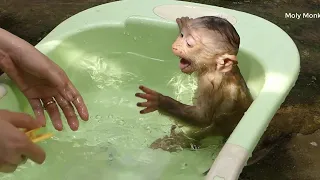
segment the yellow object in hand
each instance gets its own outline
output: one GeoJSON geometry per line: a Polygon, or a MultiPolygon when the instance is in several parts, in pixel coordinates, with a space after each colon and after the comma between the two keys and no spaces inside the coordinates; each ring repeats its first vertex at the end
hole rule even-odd
{"type": "Polygon", "coordinates": [[[53,134],[51,133],[47,133],[38,135],[37,136],[36,131],[40,129],[41,128],[36,128],[38,129],[34,129],[26,132],[24,133],[30,138],[32,142],[36,143],[44,140],[49,138],[53,136],[53,134]]]}

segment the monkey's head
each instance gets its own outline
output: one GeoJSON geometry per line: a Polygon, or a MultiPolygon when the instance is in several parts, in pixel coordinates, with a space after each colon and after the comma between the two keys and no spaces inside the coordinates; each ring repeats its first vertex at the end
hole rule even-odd
{"type": "Polygon", "coordinates": [[[208,71],[215,71],[226,72],[230,71],[237,62],[236,56],[238,52],[240,42],[240,38],[234,27],[227,20],[213,16],[205,16],[194,19],[191,19],[187,17],[177,18],[176,21],[180,30],[180,34],[172,45],[173,53],[180,58],[180,68],[183,73],[190,74],[196,71],[200,73],[208,71]]]}

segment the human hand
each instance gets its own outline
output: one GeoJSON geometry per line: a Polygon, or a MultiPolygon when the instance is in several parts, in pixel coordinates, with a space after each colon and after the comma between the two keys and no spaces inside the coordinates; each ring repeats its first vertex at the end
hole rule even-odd
{"type": "Polygon", "coordinates": [[[45,159],[45,153],[39,146],[35,144],[20,130],[17,128],[23,128],[29,130],[36,129],[42,126],[29,115],[22,113],[11,112],[4,110],[0,110],[0,172],[4,172],[7,173],[15,171],[17,167],[21,164],[28,158],[35,162],[39,164],[43,163],[45,159]]]}
{"type": "MultiPolygon", "coordinates": [[[[33,66],[47,67],[42,69],[38,69],[38,72],[31,73],[32,66],[28,68],[22,64],[16,63],[8,57],[8,58],[5,62],[0,64],[2,70],[4,70],[12,80],[16,83],[18,87],[27,98],[35,114],[37,120],[41,122],[43,126],[46,124],[44,110],[47,111],[54,126],[58,131],[63,129],[59,110],[57,105],[59,105],[63,112],[71,129],[76,130],[78,129],[79,123],[72,104],[75,106],[80,116],[84,120],[88,120],[88,114],[87,109],[81,96],[62,69],[52,62],[44,60],[38,64],[33,66]]],[[[41,58],[45,59],[47,58],[43,57],[41,58]]]]}
{"type": "Polygon", "coordinates": [[[149,113],[155,111],[159,109],[159,105],[160,99],[162,95],[162,94],[159,93],[144,86],[139,86],[139,89],[143,91],[145,93],[136,93],[135,96],[138,97],[142,98],[147,100],[147,102],[141,102],[137,103],[137,106],[140,107],[147,107],[139,112],[142,114],[144,114],[149,113]]]}
{"type": "Polygon", "coordinates": [[[41,122],[43,126],[46,124],[44,110],[47,111],[54,126],[58,130],[63,130],[62,123],[58,106],[61,108],[71,129],[75,131],[79,126],[79,122],[74,109],[74,105],[82,120],[88,120],[89,114],[82,97],[78,91],[74,86],[64,71],[56,64],[31,45],[23,40],[5,31],[0,29],[0,40],[0,69],[4,71],[16,84],[18,87],[27,98],[33,110],[37,120],[41,122]]]}

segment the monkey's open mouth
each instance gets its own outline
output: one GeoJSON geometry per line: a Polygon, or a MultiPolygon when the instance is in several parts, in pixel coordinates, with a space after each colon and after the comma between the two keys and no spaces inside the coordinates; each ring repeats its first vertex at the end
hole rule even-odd
{"type": "Polygon", "coordinates": [[[182,58],[180,58],[180,65],[179,66],[181,70],[183,70],[187,68],[191,65],[191,62],[189,60],[182,58]]]}

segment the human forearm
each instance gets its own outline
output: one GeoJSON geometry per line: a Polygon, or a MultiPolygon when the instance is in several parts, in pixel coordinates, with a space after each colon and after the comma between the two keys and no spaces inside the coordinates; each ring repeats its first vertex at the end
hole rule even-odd
{"type": "MultiPolygon", "coordinates": [[[[54,63],[47,57],[35,48],[30,44],[24,40],[3,29],[0,28],[0,50],[8,56],[11,58],[2,58],[3,61],[10,59],[11,60],[16,64],[23,68],[28,72],[38,77],[41,77],[48,76],[48,73],[55,73],[51,71],[53,65],[54,66],[58,66],[54,63]]],[[[2,69],[3,71],[7,73],[5,69],[2,69]]],[[[4,63],[6,62],[2,62],[0,63],[4,63]]]]}
{"type": "Polygon", "coordinates": [[[0,49],[4,52],[5,52],[8,57],[9,55],[11,59],[19,59],[19,56],[17,52],[21,51],[19,50],[21,49],[28,45],[29,44],[20,38],[5,30],[1,28],[0,29],[0,49]]]}

